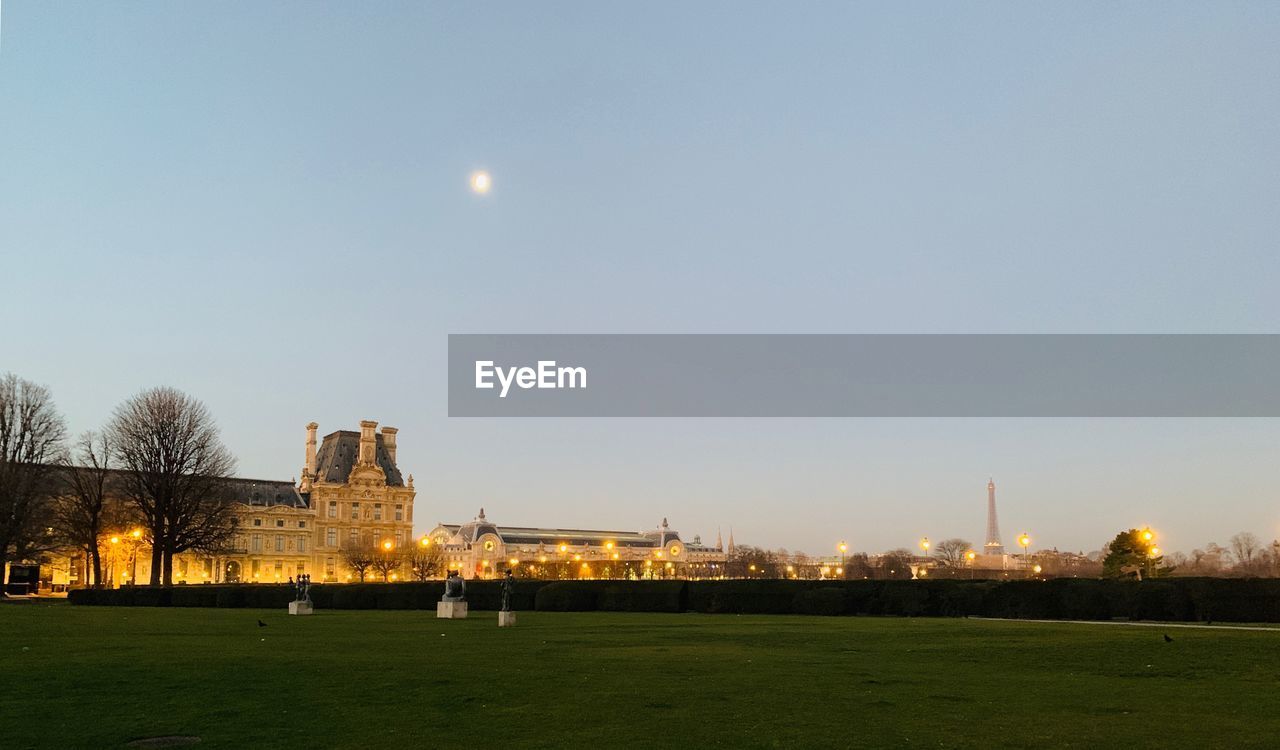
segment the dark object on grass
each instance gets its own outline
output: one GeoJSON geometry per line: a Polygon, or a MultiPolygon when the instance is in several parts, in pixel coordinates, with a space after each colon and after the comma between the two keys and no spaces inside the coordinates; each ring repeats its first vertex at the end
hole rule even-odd
{"type": "Polygon", "coordinates": [[[1169,635],[1165,634],[1163,636],[1164,641],[1167,643],[1173,642],[1174,638],[1173,640],[1169,635]]]}
{"type": "Polygon", "coordinates": [[[260,619],[257,620],[257,625],[260,627],[267,627],[267,624],[260,619]]]}
{"type": "Polygon", "coordinates": [[[445,589],[442,601],[449,602],[464,601],[466,587],[464,581],[456,571],[450,570],[445,578],[445,589]]]}
{"type": "Polygon", "coordinates": [[[511,569],[507,569],[501,584],[500,594],[501,598],[500,603],[500,611],[505,612],[512,612],[511,599],[514,590],[514,583],[513,574],[511,569]]]}

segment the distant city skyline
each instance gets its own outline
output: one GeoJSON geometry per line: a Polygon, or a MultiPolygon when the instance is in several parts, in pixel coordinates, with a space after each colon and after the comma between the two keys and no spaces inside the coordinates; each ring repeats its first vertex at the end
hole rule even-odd
{"type": "Polygon", "coordinates": [[[103,426],[115,405],[148,386],[173,385],[207,403],[245,477],[285,480],[300,473],[304,425],[316,420],[322,434],[370,419],[399,428],[399,464],[417,479],[416,532],[485,511],[505,525],[648,529],[665,517],[685,535],[735,531],[736,542],[826,555],[844,538],[853,550],[876,552],[954,536],[984,543],[988,477],[996,478],[1004,546],[1025,530],[1037,547],[1094,551],[1122,529],[1150,524],[1173,552],[1251,532],[1268,541],[1280,537],[1280,423],[1263,419],[448,419],[445,338],[450,333],[1278,333],[1280,161],[1273,124],[1280,120],[1280,6],[1275,3],[936,7],[927,15],[896,6],[655,4],[643,9],[584,3],[490,6],[410,3],[378,5],[77,5],[4,2],[0,62],[0,254],[9,283],[0,295],[0,369],[49,386],[73,433],[103,426]]]}

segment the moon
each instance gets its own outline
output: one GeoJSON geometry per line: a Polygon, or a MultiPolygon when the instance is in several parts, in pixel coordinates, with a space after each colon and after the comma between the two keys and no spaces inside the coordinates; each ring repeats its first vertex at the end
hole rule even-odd
{"type": "Polygon", "coordinates": [[[469,182],[471,190],[475,193],[481,195],[487,194],[490,190],[492,186],[492,179],[489,173],[483,170],[479,170],[474,172],[470,175],[469,182]]]}

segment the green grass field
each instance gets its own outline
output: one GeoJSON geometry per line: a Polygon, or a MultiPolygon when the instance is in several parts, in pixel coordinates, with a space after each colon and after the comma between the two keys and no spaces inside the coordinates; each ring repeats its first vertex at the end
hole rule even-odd
{"type": "Polygon", "coordinates": [[[330,611],[299,618],[260,610],[112,608],[28,604],[0,606],[0,748],[110,748],[144,737],[199,735],[202,748],[537,747],[995,747],[1274,748],[1280,735],[1280,633],[957,620],[587,613],[519,613],[519,627],[499,630],[493,612],[477,612],[467,621],[437,621],[429,611],[330,611]]]}

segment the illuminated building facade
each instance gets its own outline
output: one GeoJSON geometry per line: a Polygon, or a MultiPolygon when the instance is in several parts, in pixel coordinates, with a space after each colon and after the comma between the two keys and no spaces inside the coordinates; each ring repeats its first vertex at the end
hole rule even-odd
{"type": "Polygon", "coordinates": [[[709,578],[723,576],[726,555],[722,546],[704,546],[698,536],[686,543],[664,520],[656,529],[645,531],[617,531],[500,526],[489,521],[482,509],[472,521],[462,524],[440,524],[427,534],[430,544],[439,546],[446,569],[457,570],[464,578],[491,578],[510,568],[520,577],[558,578],[709,578]]]}

